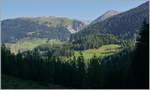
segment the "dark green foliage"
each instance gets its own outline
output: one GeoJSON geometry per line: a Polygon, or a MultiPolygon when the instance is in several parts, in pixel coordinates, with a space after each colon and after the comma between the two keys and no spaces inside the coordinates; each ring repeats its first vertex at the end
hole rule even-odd
{"type": "Polygon", "coordinates": [[[103,84],[102,82],[102,88],[108,88],[106,89],[117,88],[115,89],[120,88],[127,88],[127,83],[126,83],[128,71],[128,67],[130,66],[130,62],[132,58],[131,59],[132,55],[132,52],[127,50],[126,50],[122,51],[122,52],[112,56],[107,57],[103,59],[101,69],[102,67],[102,78],[103,76],[102,80],[103,84]]]}
{"type": "Polygon", "coordinates": [[[78,79],[77,78],[78,82],[81,82],[79,83],[78,83],[78,87],[81,88],[83,88],[85,81],[86,73],[85,69],[86,69],[84,61],[84,58],[82,53],[80,53],[80,55],[77,59],[77,67],[78,79]]]}
{"type": "Polygon", "coordinates": [[[101,64],[99,63],[101,63],[97,57],[96,59],[95,55],[90,61],[90,62],[88,66],[88,71],[87,69],[88,73],[87,71],[88,83],[87,81],[89,87],[90,86],[93,88],[101,88],[101,64]]]}
{"type": "Polygon", "coordinates": [[[10,50],[7,48],[6,47],[4,44],[2,44],[1,48],[1,52],[2,54],[1,55],[2,59],[1,57],[2,68],[2,72],[6,73],[4,74],[8,74],[13,73],[11,74],[17,73],[15,69],[17,69],[13,67],[16,67],[14,65],[16,64],[15,57],[13,54],[11,54],[10,50]],[[8,69],[10,69],[11,66],[12,68],[11,69],[15,72],[12,72],[8,69]],[[9,66],[10,66],[10,67],[9,68],[9,66]]]}
{"type": "Polygon", "coordinates": [[[132,88],[148,89],[149,87],[149,24],[145,24],[147,23],[145,21],[144,23],[141,29],[142,29],[140,33],[139,32],[139,37],[137,39],[136,48],[134,52],[135,54],[134,59],[132,61],[131,68],[130,68],[132,73],[130,74],[130,78],[132,78],[132,82],[131,80],[132,86],[128,85],[132,88]]]}
{"type": "Polygon", "coordinates": [[[19,78],[14,77],[6,75],[1,75],[1,85],[2,89],[56,89],[54,88],[59,89],[57,88],[61,89],[65,89],[66,88],[59,85],[56,85],[48,83],[40,83],[30,80],[26,80],[19,78]]]}
{"type": "MultiPolygon", "coordinates": [[[[20,77],[20,78],[33,80],[39,82],[51,83],[61,85],[68,87],[76,88],[115,88],[119,87],[114,85],[112,84],[117,82],[116,80],[122,80],[123,77],[118,73],[118,68],[121,72],[123,70],[124,72],[124,69],[120,69],[125,66],[127,65],[121,65],[120,66],[121,62],[127,62],[124,59],[128,58],[122,54],[123,53],[115,55],[102,59],[98,58],[94,56],[87,65],[86,63],[85,65],[84,59],[82,54],[78,57],[77,58],[75,57],[72,59],[68,61],[65,61],[61,58],[49,55],[48,59],[44,58],[45,59],[41,58],[41,57],[38,50],[29,51],[25,53],[18,53],[16,56],[14,55],[14,61],[12,57],[7,59],[6,57],[11,56],[14,54],[9,53],[11,52],[4,46],[2,46],[2,53],[6,55],[2,55],[2,74],[12,75],[13,76],[20,77]],[[112,67],[116,65],[116,68],[112,67]],[[112,71],[115,71],[115,73],[112,73],[112,71]],[[117,56],[119,58],[116,60],[117,56]],[[124,58],[123,60],[121,59],[124,58]],[[114,76],[109,76],[112,75],[114,76]],[[116,76],[117,74],[117,78],[116,76]]],[[[118,81],[119,85],[121,83],[118,81]]],[[[123,74],[124,73],[120,74],[123,75],[123,74]]]]}
{"type": "Polygon", "coordinates": [[[135,43],[136,41],[132,39],[128,39],[130,40],[122,40],[121,43],[121,47],[127,49],[134,49],[135,45],[135,43]]]}
{"type": "Polygon", "coordinates": [[[84,50],[92,48],[98,48],[103,45],[110,44],[118,44],[119,43],[119,39],[115,36],[110,34],[93,34],[89,35],[81,36],[77,34],[75,34],[71,36],[70,41],[72,42],[73,46],[74,49],[77,50],[84,50]]]}
{"type": "MultiPolygon", "coordinates": [[[[47,58],[43,58],[43,56],[38,48],[32,51],[28,51],[23,53],[19,53],[16,55],[12,54],[9,49],[6,48],[3,44],[1,48],[2,58],[2,74],[10,75],[18,77],[25,79],[28,79],[33,80],[38,82],[51,83],[73,88],[77,89],[78,88],[88,88],[86,89],[93,88],[118,89],[119,88],[123,89],[134,88],[136,88],[144,89],[148,88],[149,82],[148,84],[149,76],[149,60],[148,62],[149,57],[148,53],[149,47],[149,41],[148,36],[149,38],[148,24],[144,24],[140,33],[140,37],[137,40],[136,46],[135,50],[131,48],[125,48],[120,52],[116,54],[107,57],[101,58],[95,56],[91,59],[89,63],[85,63],[84,60],[82,53],[81,52],[79,57],[72,57],[74,58],[67,61],[66,61],[62,58],[58,56],[53,55],[54,51],[47,54],[46,55],[47,58]]],[[[130,42],[125,42],[124,46],[128,47],[130,46],[130,42]]],[[[72,48],[68,46],[61,49],[63,50],[68,50],[65,48],[72,48]]],[[[53,48],[49,50],[53,50],[53,48]]],[[[57,52],[61,52],[61,50],[60,51],[57,52]]]]}
{"type": "Polygon", "coordinates": [[[60,60],[63,58],[57,58],[54,56],[50,56],[46,59],[44,59],[40,58],[40,55],[37,49],[23,53],[18,53],[16,56],[12,57],[13,56],[7,48],[3,45],[2,48],[2,73],[26,79],[29,79],[40,82],[47,82],[59,84],[70,87],[75,86],[81,85],[80,87],[82,87],[82,86],[81,82],[83,82],[83,78],[85,74],[85,66],[83,58],[83,56],[81,56],[76,60],[78,61],[69,60],[72,62],[67,62],[63,60],[60,60]]]}
{"type": "Polygon", "coordinates": [[[51,56],[57,56],[55,57],[64,56],[69,57],[74,55],[74,52],[72,48],[72,45],[68,43],[60,45],[53,45],[47,44],[41,45],[35,48],[35,49],[39,50],[39,51],[41,54],[41,56],[46,56],[44,57],[51,56]]]}

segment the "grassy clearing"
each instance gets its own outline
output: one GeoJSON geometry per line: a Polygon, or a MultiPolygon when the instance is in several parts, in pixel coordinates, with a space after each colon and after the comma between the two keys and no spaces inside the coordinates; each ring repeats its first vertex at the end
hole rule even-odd
{"type": "Polygon", "coordinates": [[[45,44],[60,44],[63,42],[56,40],[49,40],[48,42],[48,39],[32,39],[30,40],[18,41],[18,42],[14,44],[10,43],[6,43],[6,46],[10,48],[11,52],[16,53],[14,54],[18,53],[19,49],[21,51],[31,50],[40,45],[45,44]]]}
{"type": "MultiPolygon", "coordinates": [[[[5,45],[8,46],[11,50],[11,52],[16,53],[14,54],[18,53],[19,49],[22,53],[22,51],[31,50],[38,46],[43,45],[44,47],[44,44],[46,48],[48,44],[49,45],[56,45],[54,46],[59,45],[61,45],[66,42],[62,42],[57,40],[49,40],[49,41],[46,39],[34,39],[30,40],[18,41],[18,42],[14,44],[8,43],[5,45]]],[[[113,44],[109,44],[111,45],[104,45],[101,47],[97,49],[92,49],[81,51],[82,52],[85,59],[89,59],[93,57],[94,55],[98,57],[102,57],[114,54],[115,53],[116,53],[121,50],[121,46],[119,45],[113,44]]],[[[75,54],[73,54],[77,57],[80,56],[80,52],[79,51],[75,51],[75,54]]],[[[68,59],[67,57],[63,57],[63,58],[68,59]]]]}
{"type": "MultiPolygon", "coordinates": [[[[93,57],[94,55],[98,57],[102,57],[106,56],[111,55],[120,51],[121,50],[121,46],[119,45],[112,44],[108,45],[105,45],[97,49],[92,49],[81,51],[82,52],[85,59],[89,59],[93,57]]],[[[75,55],[76,57],[80,56],[80,52],[79,51],[75,51],[75,55]]]]}
{"type": "Polygon", "coordinates": [[[18,78],[10,76],[4,75],[2,75],[1,80],[1,85],[2,89],[63,89],[64,87],[57,85],[51,84],[47,84],[41,83],[43,84],[30,80],[25,80],[18,78]]]}

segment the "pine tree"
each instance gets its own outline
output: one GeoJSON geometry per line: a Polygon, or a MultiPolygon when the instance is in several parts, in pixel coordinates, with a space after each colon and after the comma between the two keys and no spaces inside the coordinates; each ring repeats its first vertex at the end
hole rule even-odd
{"type": "Polygon", "coordinates": [[[146,89],[148,89],[149,85],[149,24],[146,24],[146,22],[144,22],[142,28],[141,27],[141,32],[139,34],[139,38],[137,40],[135,53],[135,57],[133,61],[132,60],[132,64],[131,68],[133,73],[133,79],[134,85],[133,83],[133,88],[146,89]]]}
{"type": "Polygon", "coordinates": [[[85,67],[84,58],[82,52],[80,52],[80,55],[77,59],[77,68],[78,78],[77,76],[78,80],[78,86],[79,88],[83,88],[84,80],[85,82],[85,75],[86,77],[85,73],[86,75],[85,67]]]}
{"type": "Polygon", "coordinates": [[[87,69],[88,73],[87,72],[88,80],[88,86],[90,86],[90,88],[100,88],[101,86],[101,79],[100,81],[101,77],[101,68],[100,63],[98,57],[97,59],[95,55],[90,61],[89,65],[88,66],[88,71],[87,69]]]}

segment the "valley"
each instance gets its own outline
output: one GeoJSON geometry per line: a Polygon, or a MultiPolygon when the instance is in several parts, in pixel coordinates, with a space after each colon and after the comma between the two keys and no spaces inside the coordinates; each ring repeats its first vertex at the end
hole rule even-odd
{"type": "Polygon", "coordinates": [[[149,64],[148,58],[149,50],[148,52],[149,44],[149,0],[147,2],[123,12],[118,11],[114,10],[110,10],[101,15],[95,19],[87,23],[82,20],[72,19],[66,17],[52,16],[30,17],[20,17],[2,20],[1,23],[1,39],[2,37],[1,51],[2,83],[2,88],[5,89],[69,89],[70,87],[74,89],[123,89],[142,88],[147,89],[149,84],[148,82],[149,74],[148,76],[149,68],[148,70],[149,64]]]}
{"type": "MultiPolygon", "coordinates": [[[[32,39],[34,40],[30,40],[18,41],[18,42],[13,44],[11,43],[6,43],[6,47],[10,48],[11,52],[15,54],[17,54],[19,51],[20,53],[23,52],[30,50],[33,50],[38,47],[40,46],[44,47],[45,45],[45,48],[52,45],[56,46],[60,46],[64,44],[66,42],[62,42],[58,40],[54,40],[42,39],[32,39]]],[[[95,55],[97,57],[102,57],[114,54],[122,50],[121,49],[122,47],[120,45],[114,44],[110,44],[108,45],[104,45],[96,49],[89,49],[80,51],[74,50],[73,53],[74,51],[74,55],[70,57],[63,56],[65,57],[62,58],[70,59],[68,58],[73,58],[73,56],[78,57],[80,56],[80,53],[82,53],[84,58],[85,58],[87,62],[88,59],[90,59],[95,55]]]]}

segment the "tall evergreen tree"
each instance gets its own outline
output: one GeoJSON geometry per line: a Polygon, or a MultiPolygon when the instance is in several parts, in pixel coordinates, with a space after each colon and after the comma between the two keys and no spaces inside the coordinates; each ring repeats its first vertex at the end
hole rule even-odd
{"type": "Polygon", "coordinates": [[[133,74],[133,82],[134,82],[132,87],[135,88],[144,89],[148,89],[149,85],[149,24],[148,24],[145,22],[144,21],[142,28],[141,27],[141,32],[139,34],[139,38],[137,38],[137,40],[135,54],[134,61],[133,59],[131,67],[133,74]]]}
{"type": "Polygon", "coordinates": [[[86,70],[85,72],[85,66],[83,54],[80,52],[80,55],[77,60],[77,67],[78,79],[78,83],[79,81],[78,86],[81,88],[83,88],[83,86],[85,79],[86,75],[85,77],[86,70]]]}
{"type": "Polygon", "coordinates": [[[89,65],[88,66],[88,71],[87,69],[88,73],[87,72],[88,80],[88,86],[91,86],[88,88],[101,88],[101,68],[100,64],[101,65],[99,60],[98,57],[97,59],[95,55],[90,61],[89,65]]]}

